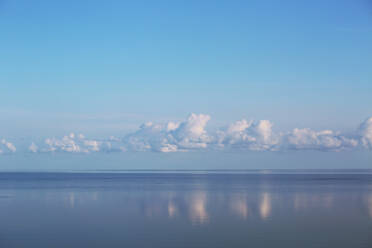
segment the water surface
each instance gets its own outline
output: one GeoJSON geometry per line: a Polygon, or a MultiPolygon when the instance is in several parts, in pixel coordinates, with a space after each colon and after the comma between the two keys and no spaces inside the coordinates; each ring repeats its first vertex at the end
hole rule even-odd
{"type": "Polygon", "coordinates": [[[270,172],[231,173],[227,171],[215,173],[185,171],[181,173],[171,172],[79,173],[0,173],[0,247],[173,247],[296,247],[354,247],[372,247],[372,175],[364,171],[359,173],[339,171],[295,173],[291,172],[274,173],[270,172]]]}

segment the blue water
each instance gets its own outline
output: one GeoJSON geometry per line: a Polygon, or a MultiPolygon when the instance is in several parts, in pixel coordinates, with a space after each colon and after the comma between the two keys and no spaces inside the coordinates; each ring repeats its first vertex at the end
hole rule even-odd
{"type": "Polygon", "coordinates": [[[372,247],[372,174],[368,171],[255,171],[215,171],[151,172],[147,171],[115,172],[95,172],[86,173],[0,173],[0,247],[173,247],[294,247],[298,248],[315,247],[337,247],[344,248],[372,247]]]}

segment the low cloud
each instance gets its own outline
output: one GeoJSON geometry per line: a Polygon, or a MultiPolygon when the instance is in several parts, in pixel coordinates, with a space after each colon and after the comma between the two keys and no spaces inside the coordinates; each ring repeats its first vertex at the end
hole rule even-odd
{"type": "MultiPolygon", "coordinates": [[[[347,134],[330,130],[314,130],[307,128],[296,128],[288,132],[277,132],[273,131],[274,124],[267,120],[252,121],[243,119],[230,124],[213,132],[207,132],[207,125],[211,118],[209,115],[192,113],[184,121],[159,123],[148,122],[140,126],[138,130],[121,138],[111,136],[106,139],[97,139],[87,138],[83,135],[74,133],[58,138],[47,138],[43,143],[37,144],[33,142],[28,147],[29,152],[38,153],[53,152],[80,153],[142,151],[165,152],[176,152],[196,150],[228,150],[251,151],[280,151],[303,150],[334,151],[372,149],[372,117],[365,120],[354,132],[347,134]]],[[[3,139],[0,143],[0,153],[16,153],[16,147],[11,143],[3,139]]]]}
{"type": "Polygon", "coordinates": [[[333,151],[338,151],[350,149],[357,147],[359,143],[357,139],[349,138],[334,132],[330,130],[316,131],[307,128],[301,129],[295,128],[293,131],[286,135],[284,137],[282,145],[285,148],[299,150],[310,150],[333,151]]]}
{"type": "Polygon", "coordinates": [[[201,115],[191,114],[184,122],[170,122],[162,124],[147,123],[141,126],[137,132],[127,135],[123,140],[123,145],[134,151],[156,151],[161,152],[184,151],[195,149],[214,149],[218,150],[225,149],[230,149],[253,151],[279,151],[302,150],[337,151],[361,149],[372,149],[372,117],[363,122],[360,126],[353,134],[349,135],[344,134],[330,130],[322,130],[318,131],[307,128],[296,128],[289,132],[274,133],[273,128],[274,124],[268,120],[250,121],[243,119],[235,122],[213,133],[207,133],[206,128],[207,123],[211,117],[207,115],[201,115]]]}
{"type": "Polygon", "coordinates": [[[366,148],[372,149],[372,117],[371,117],[367,119],[360,125],[360,126],[358,130],[361,140],[362,145],[366,148]]]}
{"type": "Polygon", "coordinates": [[[75,133],[71,133],[68,135],[64,136],[61,138],[49,138],[45,139],[44,144],[38,146],[33,142],[28,149],[32,152],[58,152],[79,153],[87,153],[104,151],[108,151],[112,150],[112,146],[110,141],[105,141],[90,139],[86,139],[84,135],[80,134],[76,135],[75,133]]]}
{"type": "Polygon", "coordinates": [[[208,143],[210,143],[211,139],[208,135],[205,129],[206,124],[210,120],[210,116],[201,114],[199,115],[195,114],[191,114],[184,122],[168,122],[164,124],[154,124],[151,122],[141,125],[140,129],[135,133],[127,135],[123,140],[124,145],[130,150],[139,151],[148,151],[169,152],[182,151],[192,149],[204,149],[208,147],[208,143]]]}
{"type": "Polygon", "coordinates": [[[28,149],[29,149],[30,152],[37,153],[38,151],[38,146],[33,142],[32,142],[28,149]]]}
{"type": "Polygon", "coordinates": [[[257,122],[249,121],[244,119],[233,123],[224,130],[223,129],[217,132],[217,145],[223,148],[225,147],[242,149],[258,151],[269,150],[276,150],[279,142],[279,136],[274,134],[272,130],[273,125],[270,121],[266,120],[262,120],[257,122]]]}
{"type": "Polygon", "coordinates": [[[15,153],[17,149],[16,149],[15,145],[10,142],[6,141],[8,140],[2,139],[0,142],[0,154],[9,153],[15,153]]]}

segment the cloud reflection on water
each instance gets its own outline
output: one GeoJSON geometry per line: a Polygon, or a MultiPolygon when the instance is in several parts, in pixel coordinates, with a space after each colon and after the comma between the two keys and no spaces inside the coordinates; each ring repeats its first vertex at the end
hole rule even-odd
{"type": "Polygon", "coordinates": [[[330,194],[316,195],[312,195],[296,193],[294,196],[294,201],[293,199],[294,204],[294,208],[296,211],[305,210],[311,208],[320,207],[325,209],[329,209],[333,207],[334,197],[330,194]]]}
{"type": "Polygon", "coordinates": [[[169,218],[173,218],[177,216],[178,214],[178,209],[176,205],[173,201],[169,201],[168,204],[168,214],[169,218]]]}
{"type": "Polygon", "coordinates": [[[189,211],[189,215],[191,220],[193,224],[202,224],[207,222],[209,217],[207,210],[207,196],[206,192],[201,191],[193,193],[190,200],[189,211]]]}
{"type": "MultiPolygon", "coordinates": [[[[81,211],[83,208],[98,207],[105,207],[106,204],[112,204],[114,198],[119,199],[118,207],[121,207],[124,215],[141,216],[146,219],[160,218],[164,219],[175,220],[187,219],[192,225],[202,225],[210,223],[213,220],[223,217],[227,219],[234,216],[241,220],[248,221],[270,221],[282,212],[292,213],[292,215],[303,214],[307,215],[312,213],[316,209],[324,214],[328,211],[332,211],[340,204],[346,204],[344,195],[331,191],[323,193],[300,191],[283,194],[275,191],[269,187],[265,187],[262,191],[254,190],[244,190],[232,193],[231,191],[211,191],[207,189],[197,189],[182,191],[162,191],[158,192],[152,191],[142,193],[134,192],[124,192],[118,191],[102,193],[96,191],[88,192],[64,192],[62,198],[56,194],[52,194],[46,193],[45,197],[49,205],[63,199],[67,208],[81,211]]],[[[365,206],[365,214],[372,219],[372,195],[366,195],[364,202],[365,206]]]]}
{"type": "Polygon", "coordinates": [[[370,218],[372,219],[372,194],[370,195],[369,195],[367,203],[368,210],[370,218]]]}
{"type": "Polygon", "coordinates": [[[236,215],[242,219],[247,219],[248,216],[250,211],[248,207],[247,199],[246,194],[235,194],[231,199],[229,202],[231,211],[236,214],[236,215]]]}
{"type": "MultiPolygon", "coordinates": [[[[219,194],[217,195],[208,191],[202,190],[194,190],[185,192],[159,193],[155,195],[149,194],[145,197],[132,194],[123,194],[122,198],[125,202],[123,209],[125,211],[132,211],[136,214],[140,214],[147,218],[160,217],[165,217],[170,219],[179,218],[186,218],[193,224],[205,224],[215,217],[216,211],[214,210],[222,211],[225,216],[231,215],[236,216],[241,220],[258,219],[265,221],[273,217],[273,209],[287,207],[286,211],[305,212],[315,208],[326,209],[333,209],[335,200],[333,194],[324,194],[320,195],[305,193],[295,193],[285,196],[268,191],[263,191],[262,193],[246,192],[219,194]]],[[[98,192],[85,193],[77,192],[66,192],[66,205],[71,209],[78,207],[85,207],[89,205],[110,201],[111,194],[101,194],[98,198],[98,192]],[[78,200],[79,205],[75,205],[78,200]]],[[[372,194],[367,200],[368,215],[372,218],[372,194]]]]}
{"type": "Polygon", "coordinates": [[[72,191],[69,195],[69,204],[70,208],[74,208],[75,206],[75,193],[73,192],[72,191]]]}
{"type": "Polygon", "coordinates": [[[271,211],[271,196],[268,192],[264,192],[261,196],[261,200],[259,208],[260,215],[263,220],[267,219],[270,215],[271,211]]]}
{"type": "Polygon", "coordinates": [[[64,243],[67,237],[81,237],[85,240],[92,240],[92,245],[80,245],[80,247],[91,247],[103,240],[98,246],[105,247],[107,241],[120,240],[132,247],[164,247],[164,240],[169,239],[169,247],[176,247],[179,242],[191,248],[194,244],[211,242],[207,247],[215,247],[223,242],[232,241],[232,247],[240,247],[237,241],[245,239],[241,247],[250,247],[249,242],[256,237],[257,241],[252,247],[272,247],[261,242],[269,235],[276,245],[277,239],[286,240],[294,239],[292,244],[285,247],[296,247],[304,240],[314,240],[314,244],[320,244],[316,240],[322,241],[320,246],[331,247],[365,247],[365,240],[369,240],[372,221],[372,175],[273,175],[269,174],[251,175],[204,175],[136,174],[132,175],[112,174],[97,175],[93,174],[50,174],[14,175],[7,174],[5,180],[0,180],[0,202],[3,237],[20,237],[26,241],[24,247],[29,247],[27,243],[35,238],[24,234],[39,235],[40,243],[32,247],[51,247],[57,240],[64,243]],[[355,245],[354,239],[350,239],[350,234],[363,242],[361,246],[355,245]],[[50,237],[51,245],[40,244],[50,237]],[[336,230],[330,235],[323,235],[328,230],[336,230]],[[296,235],[292,233],[299,230],[306,230],[296,235]],[[346,243],[338,240],[345,237],[346,243]],[[10,194],[11,198],[1,198],[10,194]]]}

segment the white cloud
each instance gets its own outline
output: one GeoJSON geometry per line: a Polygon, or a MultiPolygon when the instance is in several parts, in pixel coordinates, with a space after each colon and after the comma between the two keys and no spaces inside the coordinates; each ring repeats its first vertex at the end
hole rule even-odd
{"type": "Polygon", "coordinates": [[[0,143],[0,154],[5,153],[12,153],[16,152],[17,149],[16,149],[15,145],[11,143],[4,139],[2,139],[0,143]]]}
{"type": "MultiPolygon", "coordinates": [[[[39,150],[42,152],[60,152],[83,153],[87,153],[103,151],[109,151],[112,149],[112,145],[110,141],[102,141],[90,139],[86,139],[84,135],[80,134],[76,135],[72,132],[71,134],[64,136],[60,139],[56,138],[47,138],[45,141],[45,146],[39,150]]],[[[32,144],[29,149],[32,151],[31,148],[35,150],[34,148],[38,149],[34,143],[34,147],[32,144]]]]}
{"type": "Polygon", "coordinates": [[[272,133],[272,128],[273,124],[269,121],[265,120],[261,120],[255,123],[252,121],[247,121],[243,119],[232,124],[228,127],[225,131],[221,130],[217,132],[217,144],[221,147],[227,147],[258,151],[269,150],[274,150],[279,141],[278,136],[272,133]]]}
{"type": "Polygon", "coordinates": [[[292,132],[284,136],[283,145],[288,147],[289,149],[304,150],[311,150],[334,151],[338,151],[346,149],[350,149],[358,146],[358,141],[355,139],[346,137],[336,133],[330,130],[326,130],[317,132],[307,128],[301,129],[295,128],[292,132]]]}
{"type": "Polygon", "coordinates": [[[211,116],[200,114],[201,115],[191,114],[184,122],[170,122],[163,124],[154,124],[151,122],[141,125],[140,130],[132,134],[127,135],[123,140],[125,145],[127,146],[129,150],[142,151],[147,151],[147,150],[163,152],[173,152],[188,149],[194,149],[207,148],[210,138],[205,130],[205,127],[211,116]]]}
{"type": "MultiPolygon", "coordinates": [[[[215,132],[207,132],[206,127],[210,119],[210,115],[198,114],[190,114],[184,121],[176,122],[156,123],[148,122],[140,126],[138,130],[121,138],[111,136],[107,139],[96,139],[86,138],[85,135],[72,133],[60,138],[46,138],[44,144],[38,144],[32,143],[27,149],[32,152],[62,152],[77,153],[143,151],[167,152],[188,151],[192,150],[233,149],[244,151],[278,151],[303,150],[336,151],[362,149],[372,149],[372,117],[363,122],[355,132],[348,135],[330,130],[317,131],[307,128],[296,128],[289,132],[285,133],[275,133],[273,129],[273,123],[267,120],[249,121],[243,119],[235,122],[222,129],[215,132]]],[[[16,147],[11,143],[3,139],[0,143],[0,153],[12,153],[16,151],[16,147]]]]}
{"type": "Polygon", "coordinates": [[[34,152],[32,153],[37,153],[38,151],[38,147],[33,141],[29,147],[29,151],[34,152]]]}
{"type": "Polygon", "coordinates": [[[358,131],[361,137],[361,141],[364,147],[372,149],[372,117],[371,117],[367,119],[360,125],[360,126],[358,131]]]}

